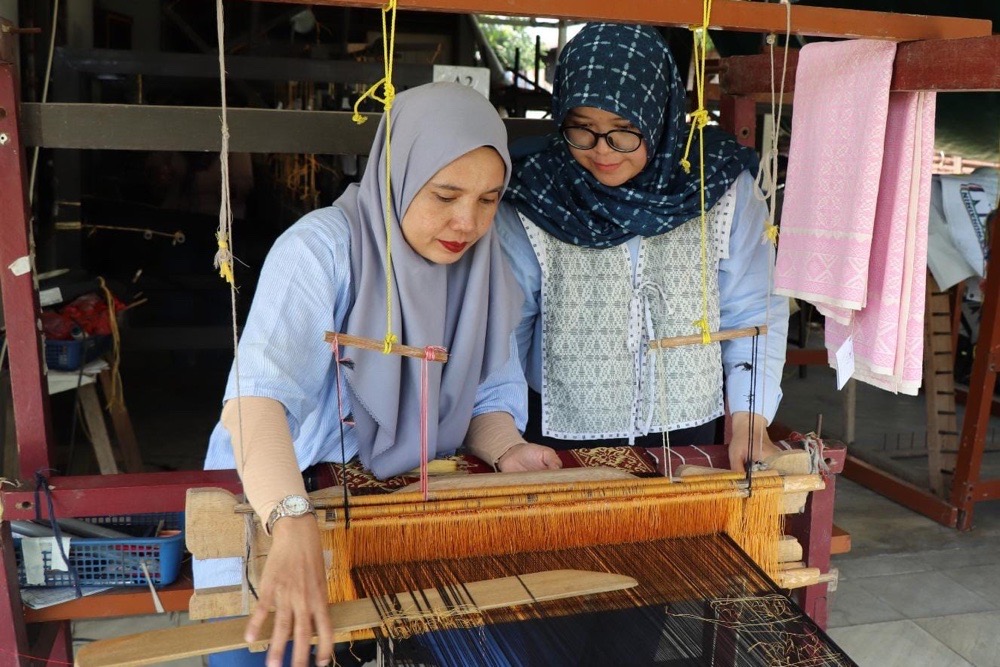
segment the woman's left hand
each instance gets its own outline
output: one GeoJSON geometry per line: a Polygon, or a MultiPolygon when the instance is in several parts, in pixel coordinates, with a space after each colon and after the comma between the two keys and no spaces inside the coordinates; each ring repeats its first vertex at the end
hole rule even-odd
{"type": "Polygon", "coordinates": [[[558,469],[562,467],[562,463],[555,451],[549,447],[532,443],[523,442],[513,446],[498,459],[496,466],[500,472],[520,472],[550,469],[558,469]]]}
{"type": "Polygon", "coordinates": [[[768,422],[762,415],[745,412],[737,412],[732,414],[732,431],[733,435],[728,448],[730,467],[735,472],[745,472],[745,465],[750,444],[753,444],[753,462],[761,461],[781,451],[770,439],[766,430],[768,422]],[[751,414],[754,418],[751,433],[751,414]]]}

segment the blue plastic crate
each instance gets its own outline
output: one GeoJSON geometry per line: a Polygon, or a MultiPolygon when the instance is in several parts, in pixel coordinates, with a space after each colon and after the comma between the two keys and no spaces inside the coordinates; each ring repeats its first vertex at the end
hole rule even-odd
{"type": "MultiPolygon", "coordinates": [[[[68,559],[75,567],[81,586],[147,586],[147,580],[142,568],[144,562],[154,587],[164,586],[174,582],[178,575],[184,551],[184,513],[162,513],[122,516],[89,517],[81,520],[132,535],[136,535],[134,539],[116,538],[72,538],[68,559]],[[163,520],[163,530],[181,531],[165,537],[149,537],[158,526],[163,520]]],[[[49,550],[43,549],[45,580],[44,587],[73,586],[71,573],[51,570],[52,557],[49,550]]],[[[15,536],[14,545],[19,582],[22,587],[28,586],[23,559],[21,543],[22,538],[15,536]]]]}
{"type": "Polygon", "coordinates": [[[54,370],[73,371],[95,359],[109,348],[111,337],[106,335],[101,335],[75,340],[45,340],[45,358],[47,367],[54,370]]]}

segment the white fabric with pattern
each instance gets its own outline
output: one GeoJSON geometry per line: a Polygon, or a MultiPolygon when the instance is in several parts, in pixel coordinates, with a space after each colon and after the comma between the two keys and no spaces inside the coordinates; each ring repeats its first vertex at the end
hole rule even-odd
{"type": "MultiPolygon", "coordinates": [[[[604,249],[579,247],[556,240],[522,215],[522,220],[542,270],[541,303],[542,331],[542,429],[544,436],[579,440],[625,438],[701,425],[723,414],[721,349],[718,343],[654,351],[648,349],[649,340],[697,333],[692,323],[702,317],[701,225],[698,217],[664,234],[641,240],[634,279],[629,252],[625,245],[604,249]]],[[[732,202],[717,219],[718,205],[708,214],[708,322],[713,332],[719,329],[718,263],[720,239],[727,239],[732,215],[732,202]]]]}

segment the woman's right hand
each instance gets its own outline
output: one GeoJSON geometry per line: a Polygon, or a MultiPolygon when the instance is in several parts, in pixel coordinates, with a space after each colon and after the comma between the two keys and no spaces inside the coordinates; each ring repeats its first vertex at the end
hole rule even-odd
{"type": "Polygon", "coordinates": [[[550,469],[558,469],[562,467],[562,463],[557,454],[552,448],[532,443],[522,442],[511,447],[497,460],[496,467],[501,472],[520,472],[550,469]]]}
{"type": "Polygon", "coordinates": [[[326,572],[317,520],[312,514],[300,517],[284,517],[274,523],[272,545],[264,568],[257,605],[248,622],[245,638],[249,643],[257,640],[269,611],[274,610],[274,622],[267,658],[267,667],[281,667],[287,641],[293,640],[293,667],[304,667],[308,665],[313,635],[318,637],[315,659],[317,667],[324,667],[330,663],[333,647],[333,634],[328,610],[326,572]]]}

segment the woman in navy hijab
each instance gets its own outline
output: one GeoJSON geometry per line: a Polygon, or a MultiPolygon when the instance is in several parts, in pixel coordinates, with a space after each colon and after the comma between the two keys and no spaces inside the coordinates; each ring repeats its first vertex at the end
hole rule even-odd
{"type": "Polygon", "coordinates": [[[553,118],[560,128],[533,152],[516,158],[509,192],[497,216],[497,230],[527,299],[517,337],[535,406],[526,439],[558,448],[606,444],[661,445],[663,432],[669,432],[671,444],[717,443],[716,426],[727,399],[736,435],[729,448],[733,469],[742,469],[751,435],[757,460],[775,451],[764,430],[779,402],[788,313],[786,299],[770,299],[771,246],[762,239],[767,212],[754,183],[758,156],[715,127],[705,127],[703,152],[696,132],[686,166],[683,159],[690,129],[685,118],[686,92],[669,49],[657,29],[635,25],[588,24],[566,45],[558,60],[553,93],[553,118]],[[712,331],[768,324],[770,332],[755,353],[752,338],[652,352],[650,340],[697,333],[693,323],[705,319],[712,331]],[[702,238],[700,156],[704,154],[706,238],[702,238]]]}

